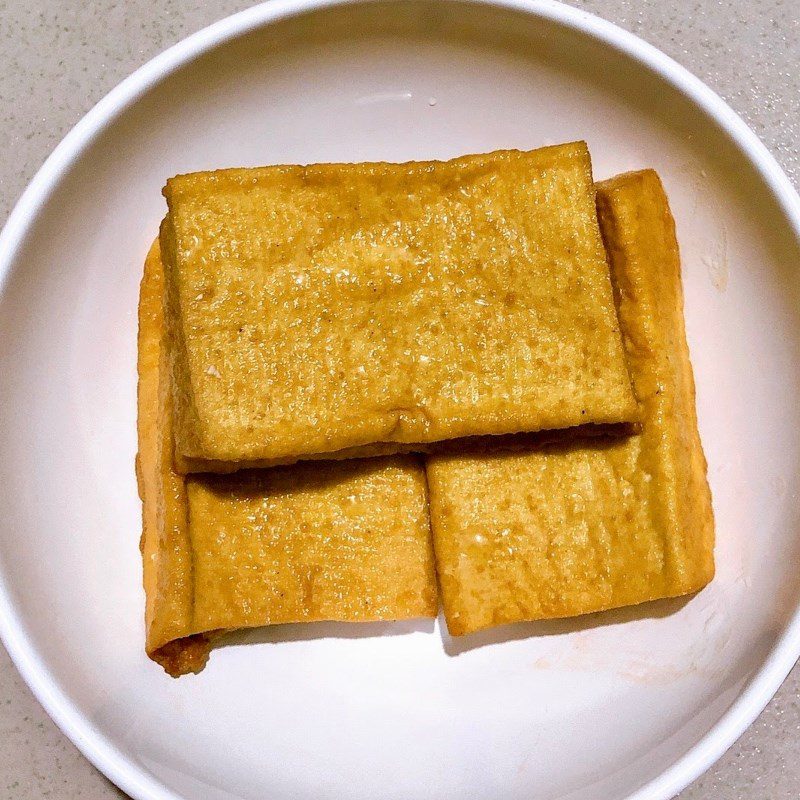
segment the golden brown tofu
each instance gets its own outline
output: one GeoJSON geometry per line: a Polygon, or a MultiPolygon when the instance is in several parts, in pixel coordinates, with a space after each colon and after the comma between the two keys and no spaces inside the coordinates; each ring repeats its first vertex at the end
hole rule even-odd
{"type": "Polygon", "coordinates": [[[479,451],[430,458],[427,465],[435,556],[449,632],[457,636],[504,623],[575,615],[694,592],[712,580],[714,528],[706,465],[697,428],[692,372],[685,338],[679,255],[672,216],[658,176],[651,170],[623,175],[597,185],[599,219],[610,258],[620,323],[634,390],[642,412],[642,433],[625,438],[554,442],[525,452],[506,453],[479,451]]]}
{"type": "Polygon", "coordinates": [[[172,468],[171,405],[168,359],[164,349],[163,272],[157,244],[148,255],[141,290],[139,314],[139,450],[137,472],[143,504],[142,546],[146,600],[146,651],[172,675],[199,670],[205,664],[213,635],[222,630],[279,623],[321,620],[346,621],[392,620],[436,616],[437,600],[423,466],[412,456],[315,463],[228,475],[179,477],[172,468]]]}
{"type": "Polygon", "coordinates": [[[183,471],[224,471],[234,465],[279,463],[344,450],[350,455],[473,435],[500,434],[635,420],[637,413],[617,327],[607,263],[598,228],[589,154],[582,142],[528,152],[504,151],[437,162],[284,166],[189,174],[170,179],[164,191],[170,209],[160,237],[170,300],[170,330],[175,342],[176,460],[183,471]],[[377,444],[376,450],[351,450],[377,444]]]}

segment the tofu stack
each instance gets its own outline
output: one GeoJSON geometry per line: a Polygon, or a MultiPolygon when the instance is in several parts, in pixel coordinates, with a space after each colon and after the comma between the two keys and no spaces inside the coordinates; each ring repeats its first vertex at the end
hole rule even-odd
{"type": "Polygon", "coordinates": [[[449,630],[454,636],[509,622],[575,615],[699,591],[713,576],[713,518],[694,406],[694,388],[684,331],[679,254],[667,198],[655,172],[630,173],[595,186],[584,142],[527,152],[505,151],[438,162],[267,167],[177,176],[165,188],[169,211],[146,261],[139,310],[139,485],[143,503],[146,651],[173,676],[202,669],[214,638],[226,630],[289,622],[393,620],[437,616],[440,594],[449,630]]]}

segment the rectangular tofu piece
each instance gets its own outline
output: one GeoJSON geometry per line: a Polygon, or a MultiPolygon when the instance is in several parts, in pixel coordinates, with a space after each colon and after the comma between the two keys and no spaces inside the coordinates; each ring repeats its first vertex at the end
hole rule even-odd
{"type": "Polygon", "coordinates": [[[436,162],[282,166],[189,174],[169,179],[164,191],[170,209],[161,235],[175,354],[176,462],[182,471],[225,471],[228,467],[278,463],[368,446],[367,454],[458,437],[563,428],[581,424],[631,422],[637,415],[616,320],[607,262],[597,222],[589,152],[583,142],[526,152],[503,151],[436,162]]]}
{"type": "Polygon", "coordinates": [[[199,670],[205,664],[213,635],[218,631],[286,622],[393,620],[436,616],[438,607],[423,465],[413,456],[315,463],[228,475],[180,476],[173,470],[169,365],[164,345],[163,274],[158,245],[148,254],[140,297],[137,473],[143,505],[142,547],[146,601],[146,651],[173,676],[199,670]]]}
{"type": "Polygon", "coordinates": [[[430,458],[427,463],[431,519],[441,594],[449,631],[456,636],[509,622],[571,616],[695,592],[712,580],[714,532],[711,499],[696,418],[693,377],[685,337],[679,255],[672,216],[658,176],[651,170],[618,176],[597,186],[598,215],[610,259],[620,322],[633,386],[642,414],[642,433],[625,438],[557,441],[525,452],[471,452],[430,458]]]}

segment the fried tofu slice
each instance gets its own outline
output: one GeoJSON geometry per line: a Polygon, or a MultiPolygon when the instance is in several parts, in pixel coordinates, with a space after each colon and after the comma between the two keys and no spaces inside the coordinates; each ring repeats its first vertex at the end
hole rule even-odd
{"type": "Polygon", "coordinates": [[[438,608],[423,466],[412,456],[315,463],[228,475],[180,477],[172,467],[171,403],[168,360],[164,345],[163,272],[158,244],[147,256],[140,297],[138,353],[139,450],[137,472],[143,505],[142,547],[146,601],[146,651],[173,676],[200,670],[206,662],[213,637],[220,631],[288,622],[393,620],[436,616],[438,608]]]}
{"type": "Polygon", "coordinates": [[[678,246],[668,202],[657,174],[650,170],[618,176],[597,186],[599,218],[610,260],[621,328],[633,386],[642,414],[642,433],[625,438],[561,441],[518,453],[479,451],[432,457],[427,462],[432,529],[440,588],[449,632],[459,635],[510,622],[571,616],[695,592],[712,580],[714,531],[711,499],[696,418],[694,384],[685,336],[678,246]]]}
{"type": "Polygon", "coordinates": [[[291,462],[321,453],[370,454],[453,438],[634,421],[637,415],[616,320],[607,262],[598,227],[589,154],[584,142],[527,151],[503,151],[440,162],[345,164],[237,169],[182,175],[169,180],[164,191],[170,209],[160,236],[170,304],[170,327],[175,353],[176,462],[182,471],[223,471],[244,466],[291,462]]]}

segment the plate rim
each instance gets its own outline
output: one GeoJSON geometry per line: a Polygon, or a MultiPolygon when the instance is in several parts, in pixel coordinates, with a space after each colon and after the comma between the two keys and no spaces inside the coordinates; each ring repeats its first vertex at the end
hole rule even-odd
{"type": "MultiPolygon", "coordinates": [[[[282,20],[331,7],[372,4],[381,0],[270,0],[222,19],[185,38],[146,62],[103,97],[65,136],[41,166],[16,203],[0,234],[0,294],[30,227],[69,168],[89,145],[121,114],[160,81],[207,52],[234,39],[282,20]]],[[[714,120],[756,170],[800,242],[800,197],[781,167],[758,137],[725,101],[685,67],[639,37],[595,15],[554,0],[446,0],[454,4],[469,4],[524,13],[575,31],[621,53],[667,82],[714,120]]],[[[21,676],[51,718],[91,764],[135,800],[187,800],[150,775],[97,728],[57,684],[31,642],[13,604],[2,572],[0,572],[0,638],[21,676]]],[[[717,723],[665,771],[627,796],[626,800],[669,800],[713,765],[758,716],[786,678],[800,655],[800,603],[764,662],[717,723]]]]}

